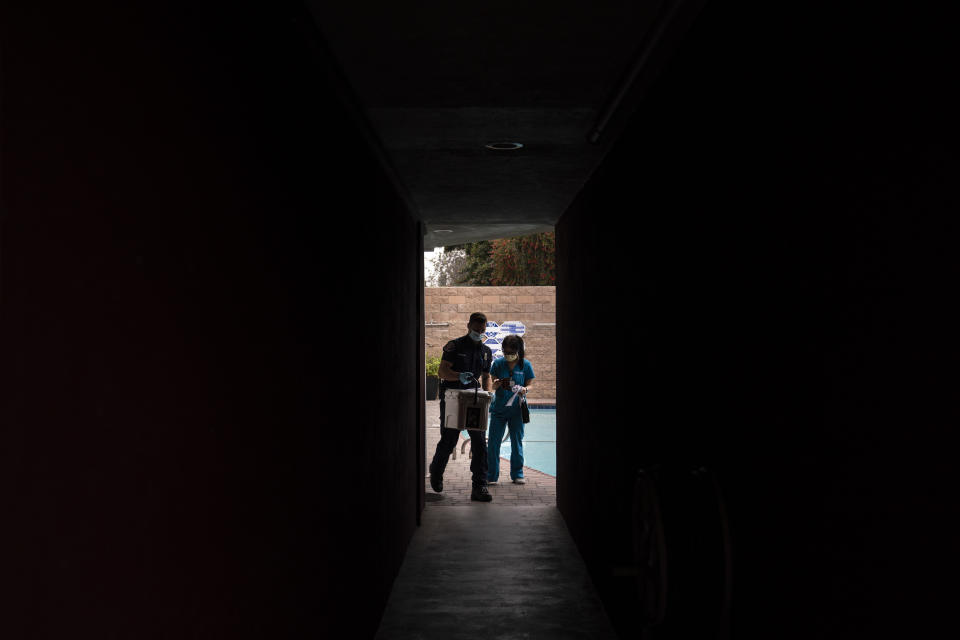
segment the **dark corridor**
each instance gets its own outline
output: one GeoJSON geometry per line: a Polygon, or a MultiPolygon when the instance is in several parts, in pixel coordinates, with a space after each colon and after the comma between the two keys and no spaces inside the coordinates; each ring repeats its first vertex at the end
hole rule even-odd
{"type": "Polygon", "coordinates": [[[957,505],[950,435],[958,423],[958,199],[956,41],[946,17],[912,3],[879,7],[662,2],[348,4],[337,2],[3,4],[1,208],[0,215],[0,495],[4,513],[0,634],[5,638],[372,638],[423,507],[422,247],[446,227],[459,239],[557,230],[557,506],[619,637],[654,639],[927,637],[953,627],[957,505]],[[598,331],[603,299],[627,293],[636,301],[626,329],[598,331]],[[483,149],[483,142],[524,137],[515,156],[483,149]],[[611,386],[600,395],[584,388],[585,375],[611,386]]]}

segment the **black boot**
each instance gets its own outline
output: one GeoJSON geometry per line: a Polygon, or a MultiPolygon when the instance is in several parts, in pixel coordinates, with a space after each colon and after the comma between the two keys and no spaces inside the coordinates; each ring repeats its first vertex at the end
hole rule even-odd
{"type": "Polygon", "coordinates": [[[492,497],[489,492],[485,485],[474,485],[472,491],[471,496],[471,500],[477,501],[488,502],[492,501],[492,497]]]}
{"type": "Polygon", "coordinates": [[[432,465],[430,465],[430,484],[433,491],[437,493],[441,493],[443,489],[443,480],[442,475],[436,474],[433,472],[432,465]]]}

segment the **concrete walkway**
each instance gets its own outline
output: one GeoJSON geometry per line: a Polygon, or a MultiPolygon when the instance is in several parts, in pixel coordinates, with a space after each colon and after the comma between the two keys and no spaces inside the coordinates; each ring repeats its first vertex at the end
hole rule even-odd
{"type": "MultiPolygon", "coordinates": [[[[527,481],[524,485],[513,484],[510,479],[508,458],[500,458],[500,484],[488,486],[493,499],[493,503],[482,503],[471,501],[470,445],[468,440],[461,440],[456,449],[456,459],[450,458],[444,474],[444,491],[440,494],[434,493],[429,484],[429,476],[425,477],[426,506],[486,506],[495,505],[518,506],[554,506],[556,502],[556,481],[554,477],[528,467],[524,467],[524,476],[527,481]]],[[[439,417],[439,401],[426,401],[426,461],[428,468],[440,438],[439,417]]]]}
{"type": "MultiPolygon", "coordinates": [[[[484,503],[470,501],[469,440],[462,452],[459,444],[456,459],[449,460],[444,476],[444,492],[436,495],[425,478],[427,504],[420,526],[415,531],[384,612],[376,638],[380,640],[448,640],[490,638],[501,640],[616,640],[615,635],[580,556],[557,509],[555,478],[525,466],[526,485],[516,485],[509,481],[509,460],[500,459],[502,484],[489,487],[495,501],[484,503]],[[441,506],[470,506],[474,508],[446,509],[441,506]]],[[[439,437],[439,401],[427,402],[427,461],[431,460],[439,437]]]]}
{"type": "Polygon", "coordinates": [[[415,531],[384,612],[376,638],[380,640],[445,640],[489,638],[500,640],[615,640],[615,635],[580,556],[556,507],[545,506],[498,508],[492,503],[471,509],[425,509],[421,526],[415,531]]]}

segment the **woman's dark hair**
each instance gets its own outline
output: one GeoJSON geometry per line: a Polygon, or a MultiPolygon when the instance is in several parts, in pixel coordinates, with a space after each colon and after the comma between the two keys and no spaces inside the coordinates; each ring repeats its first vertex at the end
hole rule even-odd
{"type": "Polygon", "coordinates": [[[512,334],[505,337],[504,338],[501,345],[501,349],[508,347],[514,348],[517,350],[518,358],[518,362],[522,363],[524,359],[524,344],[522,338],[517,335],[512,334]]]}

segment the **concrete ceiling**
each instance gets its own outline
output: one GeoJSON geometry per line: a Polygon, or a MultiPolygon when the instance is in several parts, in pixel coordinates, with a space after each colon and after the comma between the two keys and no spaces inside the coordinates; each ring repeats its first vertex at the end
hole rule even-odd
{"type": "Polygon", "coordinates": [[[641,44],[663,10],[663,0],[587,0],[576,2],[498,0],[469,4],[438,0],[370,4],[353,0],[310,0],[309,7],[417,213],[426,226],[425,248],[551,230],[601,159],[607,145],[590,144],[587,137],[639,52],[641,44]],[[487,142],[522,142],[523,149],[499,152],[485,148],[487,142]]]}

